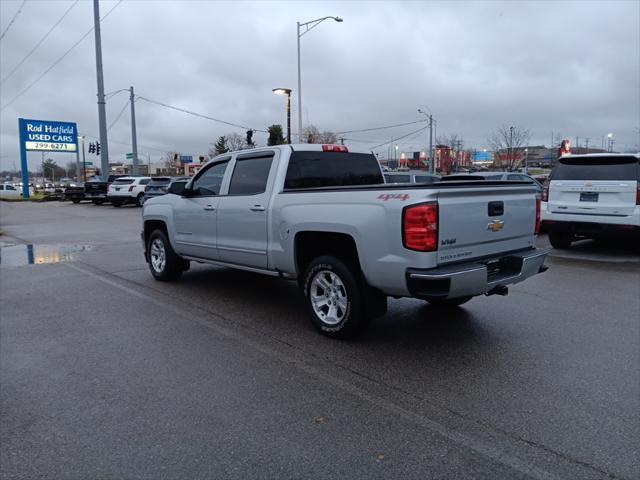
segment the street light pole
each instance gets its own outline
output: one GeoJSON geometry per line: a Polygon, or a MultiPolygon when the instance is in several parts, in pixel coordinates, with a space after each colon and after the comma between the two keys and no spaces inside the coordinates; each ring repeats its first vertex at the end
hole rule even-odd
{"type": "Polygon", "coordinates": [[[93,0],[94,12],[94,22],[95,42],[96,60],[98,109],[99,117],[99,132],[101,152],[101,165],[103,178],[106,182],[109,172],[109,159],[107,134],[106,115],[102,59],[99,4],[99,0],[93,0]]]}
{"type": "Polygon", "coordinates": [[[297,53],[298,87],[297,91],[298,93],[298,142],[302,144],[302,105],[301,82],[301,63],[300,40],[301,37],[300,32],[300,22],[297,22],[297,53]]]}
{"type": "Polygon", "coordinates": [[[291,111],[290,113],[291,107],[291,89],[287,88],[276,88],[271,91],[277,94],[287,94],[287,104],[286,109],[287,107],[287,144],[291,144],[291,111]]]}
{"type": "Polygon", "coordinates": [[[342,18],[335,16],[326,16],[321,18],[302,23],[297,22],[297,58],[298,80],[298,141],[302,143],[302,104],[301,81],[301,57],[300,38],[323,21],[328,19],[332,19],[337,22],[343,22],[342,18]],[[301,34],[301,27],[305,26],[305,30],[301,34]]]}
{"type": "Polygon", "coordinates": [[[511,171],[511,169],[515,161],[513,153],[513,133],[514,127],[510,125],[509,148],[509,161],[508,170],[511,171]]]}
{"type": "Polygon", "coordinates": [[[135,106],[134,108],[135,100],[134,89],[132,85],[130,88],[130,97],[131,119],[132,148],[133,161],[132,170],[134,175],[139,175],[139,167],[137,147],[136,121],[135,118],[135,106]]]}

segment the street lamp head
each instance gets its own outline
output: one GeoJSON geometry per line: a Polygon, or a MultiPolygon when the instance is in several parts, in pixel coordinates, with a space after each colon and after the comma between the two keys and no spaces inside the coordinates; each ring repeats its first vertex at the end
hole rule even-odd
{"type": "Polygon", "coordinates": [[[343,22],[343,19],[340,17],[336,16],[332,18],[335,20],[335,21],[341,23],[339,22],[343,22]]]}
{"type": "Polygon", "coordinates": [[[283,95],[289,95],[292,91],[292,89],[286,88],[275,88],[271,90],[276,94],[283,95]]]}

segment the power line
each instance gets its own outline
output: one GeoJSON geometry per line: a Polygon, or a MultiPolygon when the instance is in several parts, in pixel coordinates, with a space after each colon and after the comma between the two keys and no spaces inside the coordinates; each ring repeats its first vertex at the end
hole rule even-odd
{"type": "MultiPolygon", "coordinates": [[[[5,109],[25,93],[37,83],[62,60],[94,30],[94,27],[92,27],[75,43],[60,57],[38,77],[31,83],[7,103],[0,108],[0,112],[5,109]]],[[[123,0],[119,0],[117,4],[112,7],[101,19],[100,21],[102,21],[106,18],[121,4],[123,0]]]]}
{"type": "Polygon", "coordinates": [[[15,73],[24,62],[33,54],[52,32],[62,21],[67,15],[75,6],[80,0],[75,0],[72,4],[64,13],[59,19],[51,28],[37,43],[27,55],[15,66],[13,70],[1,80],[0,79],[0,84],[2,84],[15,73]]]}
{"type": "Polygon", "coordinates": [[[207,115],[194,112],[183,108],[170,105],[141,96],[137,96],[137,98],[148,102],[154,104],[185,113],[195,116],[231,126],[247,130],[251,130],[265,133],[269,132],[265,130],[257,129],[215,118],[207,115]]]}
{"type": "Polygon", "coordinates": [[[10,28],[13,24],[17,17],[20,13],[26,2],[26,0],[23,0],[22,4],[20,6],[7,26],[3,32],[0,36],[0,40],[2,40],[10,28]]]}
{"type": "Polygon", "coordinates": [[[357,130],[345,131],[335,133],[339,134],[353,133],[366,132],[380,130],[398,127],[405,126],[413,124],[422,123],[426,122],[428,120],[420,120],[404,123],[392,125],[380,127],[376,127],[357,130]]]}
{"type": "MultiPolygon", "coordinates": [[[[153,150],[164,153],[173,149],[169,148],[162,148],[154,147],[138,144],[138,146],[149,150],[153,150]]],[[[128,142],[116,140],[109,138],[109,143],[115,143],[128,146],[131,146],[131,141],[128,142]]],[[[91,138],[99,141],[99,137],[94,135],[86,134],[88,133],[82,133],[86,137],[91,138]]]]}
{"type": "Polygon", "coordinates": [[[405,135],[391,140],[375,146],[370,148],[373,150],[382,146],[389,145],[387,144],[398,142],[396,141],[401,140],[410,136],[421,132],[426,130],[429,127],[423,127],[419,129],[409,133],[405,135]]]}
{"type": "Polygon", "coordinates": [[[121,117],[127,107],[128,105],[129,107],[129,100],[127,99],[121,110],[118,114],[114,121],[108,126],[107,131],[109,131],[118,121],[121,117]]]}

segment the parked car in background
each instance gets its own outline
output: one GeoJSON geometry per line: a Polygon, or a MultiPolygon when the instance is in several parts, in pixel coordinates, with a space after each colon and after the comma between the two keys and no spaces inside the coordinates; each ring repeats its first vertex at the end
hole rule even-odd
{"type": "Polygon", "coordinates": [[[384,174],[385,183],[425,183],[429,184],[440,181],[441,176],[420,171],[414,172],[408,171],[410,172],[385,172],[384,174]]]}
{"type": "MultiPolygon", "coordinates": [[[[19,192],[20,196],[22,196],[23,188],[23,183],[21,182],[14,184],[14,186],[19,192]]],[[[33,184],[29,184],[29,195],[32,196],[34,195],[36,191],[33,184]]]]}
{"type": "Polygon", "coordinates": [[[98,180],[93,180],[85,182],[85,198],[92,201],[94,204],[99,205],[107,201],[107,198],[109,186],[115,179],[126,176],[124,175],[117,175],[113,174],[109,175],[106,182],[98,180]]]}
{"type": "Polygon", "coordinates": [[[541,194],[543,189],[543,185],[530,175],[516,172],[504,172],[488,171],[486,172],[462,173],[451,174],[442,177],[442,181],[462,180],[466,181],[473,180],[501,180],[524,181],[530,182],[534,184],[539,194],[541,194]]]}
{"type": "Polygon", "coordinates": [[[624,154],[586,154],[561,157],[552,171],[542,193],[542,219],[549,232],[550,243],[556,248],[568,248],[573,241],[584,238],[596,238],[608,235],[623,235],[640,232],[640,155],[624,154]]]}
{"type": "Polygon", "coordinates": [[[18,198],[22,195],[14,185],[7,183],[3,184],[0,184],[0,198],[18,198]]]}
{"type": "Polygon", "coordinates": [[[173,183],[179,182],[183,182],[186,184],[190,179],[190,177],[152,177],[150,181],[146,186],[144,192],[144,202],[151,198],[166,194],[168,190],[173,183]]]}
{"type": "Polygon", "coordinates": [[[81,202],[81,200],[85,199],[85,189],[84,184],[73,184],[64,188],[62,200],[71,201],[76,204],[81,202]]]}
{"type": "Polygon", "coordinates": [[[109,186],[108,191],[107,198],[115,208],[127,203],[133,203],[140,208],[144,202],[144,193],[146,185],[150,182],[151,178],[149,177],[121,177],[114,180],[114,182],[109,186]]]}

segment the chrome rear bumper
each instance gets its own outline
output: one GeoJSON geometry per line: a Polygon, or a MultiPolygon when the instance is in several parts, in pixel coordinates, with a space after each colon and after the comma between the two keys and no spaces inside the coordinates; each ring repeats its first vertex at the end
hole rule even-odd
{"type": "Polygon", "coordinates": [[[547,269],[544,262],[549,250],[540,250],[534,248],[466,263],[444,266],[430,270],[408,269],[406,274],[408,289],[413,297],[427,299],[441,299],[488,294],[495,292],[504,292],[506,286],[520,282],[547,269]]]}

